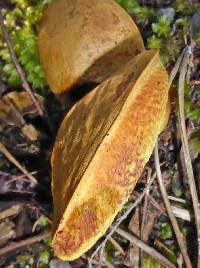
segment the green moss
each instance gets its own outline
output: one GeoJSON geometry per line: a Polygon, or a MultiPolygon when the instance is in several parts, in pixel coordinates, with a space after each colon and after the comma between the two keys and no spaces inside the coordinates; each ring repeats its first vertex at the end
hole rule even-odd
{"type": "Polygon", "coordinates": [[[18,263],[19,267],[23,268],[27,266],[25,265],[29,265],[32,266],[34,263],[34,259],[32,255],[30,254],[23,254],[25,255],[20,255],[16,257],[17,265],[18,263]]]}
{"type": "MultiPolygon", "coordinates": [[[[41,88],[47,85],[45,77],[42,68],[40,64],[39,54],[37,46],[37,25],[42,15],[43,11],[47,5],[51,0],[30,1],[32,0],[12,0],[12,3],[16,5],[12,10],[3,10],[3,14],[5,18],[5,23],[9,32],[12,41],[13,47],[16,53],[20,63],[27,76],[27,80],[36,88],[41,88]]],[[[1,79],[9,85],[14,86],[19,86],[21,82],[10,57],[5,41],[4,42],[2,34],[0,31],[0,58],[3,63],[0,67],[1,79]]]]}
{"type": "MultiPolygon", "coordinates": [[[[175,62],[180,54],[180,50],[181,51],[185,45],[184,37],[188,31],[189,25],[189,20],[191,16],[194,12],[193,8],[187,0],[183,0],[174,1],[173,7],[174,7],[176,14],[174,21],[170,22],[167,15],[161,16],[157,9],[155,9],[145,6],[140,5],[141,1],[135,0],[116,0],[134,19],[139,26],[146,27],[148,32],[153,31],[147,39],[146,45],[148,49],[153,49],[160,50],[161,59],[166,66],[171,61],[175,62]],[[176,31],[173,30],[176,29],[176,31]]],[[[200,38],[197,37],[197,40],[200,40],[200,38]]]]}
{"type": "Polygon", "coordinates": [[[117,0],[118,3],[132,16],[133,16],[137,23],[146,24],[150,18],[154,17],[155,15],[155,13],[153,9],[152,8],[140,6],[140,4],[135,0],[117,0]]]}
{"type": "Polygon", "coordinates": [[[48,223],[47,222],[47,218],[43,215],[39,218],[38,225],[42,227],[46,227],[48,223]]]}
{"type": "Polygon", "coordinates": [[[161,239],[165,240],[168,239],[172,238],[173,235],[171,226],[170,225],[170,224],[165,222],[165,224],[164,222],[161,226],[161,236],[160,234],[161,239]]]}
{"type": "Polygon", "coordinates": [[[198,48],[200,48],[200,33],[199,33],[195,35],[194,38],[195,41],[198,48]]]}
{"type": "Polygon", "coordinates": [[[155,34],[159,37],[168,37],[171,31],[170,23],[167,17],[165,16],[161,16],[156,23],[152,23],[152,29],[155,34]]]}
{"type": "Polygon", "coordinates": [[[143,263],[143,267],[146,268],[164,268],[164,267],[161,263],[154,259],[150,256],[146,254],[144,254],[143,263]]]}
{"type": "Polygon", "coordinates": [[[47,250],[43,250],[45,251],[40,252],[39,257],[39,259],[42,265],[44,264],[48,264],[49,263],[50,255],[49,251],[47,250]]]}
{"type": "Polygon", "coordinates": [[[190,3],[190,1],[186,0],[178,0],[174,1],[174,2],[173,6],[176,12],[180,12],[187,16],[193,15],[191,14],[195,11],[194,10],[193,6],[190,3]]]}
{"type": "MultiPolygon", "coordinates": [[[[193,103],[192,105],[190,94],[190,87],[186,82],[185,87],[185,110],[186,116],[193,120],[195,123],[199,125],[200,123],[200,109],[199,107],[195,107],[193,103]]],[[[196,86],[195,89],[197,95],[200,96],[200,86],[196,86]]]]}
{"type": "Polygon", "coordinates": [[[147,42],[147,45],[149,49],[158,50],[162,49],[161,48],[161,40],[154,35],[150,37],[147,42]]]}
{"type": "Polygon", "coordinates": [[[195,137],[192,141],[192,142],[194,146],[195,151],[199,154],[200,154],[200,137],[198,136],[199,137],[195,137]]]}

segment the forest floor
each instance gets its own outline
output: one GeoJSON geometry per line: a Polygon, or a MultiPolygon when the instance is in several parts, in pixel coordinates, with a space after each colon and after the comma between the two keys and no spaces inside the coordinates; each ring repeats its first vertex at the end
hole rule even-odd
{"type": "Polygon", "coordinates": [[[37,95],[41,105],[45,107],[45,114],[40,117],[40,112],[34,102],[30,101],[22,87],[22,83],[15,70],[16,65],[12,63],[2,30],[0,36],[0,198],[0,267],[38,267],[42,268],[49,267],[74,268],[87,267],[89,259],[89,265],[93,267],[142,267],[146,268],[175,267],[198,267],[198,235],[200,231],[198,227],[198,216],[195,209],[200,193],[200,26],[200,4],[196,1],[145,1],[123,0],[118,1],[135,20],[141,32],[147,48],[160,50],[161,58],[168,71],[169,75],[173,76],[178,59],[181,59],[178,71],[172,85],[173,104],[168,124],[159,137],[158,142],[159,159],[155,151],[146,166],[128,202],[118,216],[114,224],[106,234],[92,249],[77,260],[72,262],[62,262],[55,257],[51,245],[51,227],[53,212],[53,206],[51,192],[51,173],[50,158],[56,135],[60,124],[69,108],[64,107],[59,101],[49,90],[40,66],[36,42],[37,25],[43,11],[49,1],[15,0],[6,1],[0,4],[10,38],[20,64],[25,73],[32,92],[37,95]],[[180,121],[186,124],[186,139],[183,138],[183,130],[180,126],[180,121]],[[179,101],[184,101],[184,116],[181,112],[179,101]],[[30,28],[23,26],[24,20],[28,23],[30,28]],[[188,255],[192,263],[185,261],[188,255]],[[182,88],[186,96],[180,95],[182,88]],[[194,174],[195,184],[191,182],[194,174]],[[188,65],[185,61],[189,54],[188,65]],[[189,158],[186,152],[189,147],[189,158]],[[193,166],[191,171],[190,160],[193,166]],[[185,67],[187,72],[184,77],[185,67]],[[180,241],[184,241],[182,247],[180,241]]]}

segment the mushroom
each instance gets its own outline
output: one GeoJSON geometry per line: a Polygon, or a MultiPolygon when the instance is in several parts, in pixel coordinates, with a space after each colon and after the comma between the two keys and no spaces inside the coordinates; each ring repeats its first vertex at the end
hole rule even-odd
{"type": "Polygon", "coordinates": [[[51,3],[45,12],[41,22],[38,38],[38,43],[41,61],[51,90],[56,94],[60,94],[78,86],[85,84],[97,84],[103,81],[115,71],[120,68],[129,60],[139,53],[143,51],[144,47],[142,39],[137,27],[130,16],[113,0],[56,0],[51,3]]]}
{"type": "MultiPolygon", "coordinates": [[[[168,119],[169,112],[167,108],[168,92],[168,75],[160,61],[158,53],[154,51],[144,51],[131,60],[73,106],[66,116],[60,127],[52,155],[52,188],[54,204],[54,228],[53,247],[56,254],[61,260],[73,260],[77,258],[93,246],[96,241],[105,233],[120,210],[127,201],[152,152],[158,136],[164,127],[168,119]]],[[[112,6],[118,8],[112,1],[102,1],[104,8],[107,2],[112,6]]],[[[64,2],[59,0],[55,3],[64,2]]]]}

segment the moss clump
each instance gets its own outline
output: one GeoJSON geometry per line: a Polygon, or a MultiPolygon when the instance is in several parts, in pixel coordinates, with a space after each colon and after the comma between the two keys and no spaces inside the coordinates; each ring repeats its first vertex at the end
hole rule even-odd
{"type": "Polygon", "coordinates": [[[189,20],[191,16],[194,12],[194,9],[187,0],[181,0],[175,1],[172,7],[170,6],[175,15],[170,18],[166,15],[161,14],[160,9],[156,7],[152,8],[148,6],[142,6],[138,0],[117,0],[118,3],[133,17],[136,22],[144,32],[144,38],[147,44],[147,48],[160,50],[161,59],[166,66],[171,60],[175,62],[179,55],[181,50],[185,45],[184,41],[184,37],[189,27],[189,20]],[[146,37],[146,33],[148,33],[146,37]]]}
{"type": "MultiPolygon", "coordinates": [[[[37,25],[42,15],[44,9],[51,0],[42,0],[38,1],[24,0],[12,0],[13,8],[9,9],[3,10],[3,14],[5,18],[5,23],[9,32],[12,41],[13,47],[16,53],[20,63],[22,67],[26,74],[28,80],[34,87],[39,88],[46,86],[46,80],[42,68],[40,64],[39,55],[37,45],[37,39],[36,35],[37,25]]],[[[6,43],[3,39],[2,33],[0,30],[0,65],[1,79],[7,84],[11,86],[19,86],[21,83],[18,75],[13,64],[8,51],[6,43]]]]}

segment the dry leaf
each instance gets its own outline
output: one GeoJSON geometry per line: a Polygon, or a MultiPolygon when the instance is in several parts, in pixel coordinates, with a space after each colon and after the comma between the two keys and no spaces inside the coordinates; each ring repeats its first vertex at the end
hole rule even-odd
{"type": "MultiPolygon", "coordinates": [[[[26,123],[23,116],[28,114],[34,116],[38,115],[37,111],[30,98],[26,92],[20,92],[14,91],[4,96],[0,99],[0,132],[4,131],[4,129],[12,126],[20,128],[25,136],[31,141],[35,141],[38,139],[39,133],[32,124],[26,125],[26,123]]],[[[41,96],[37,95],[37,97],[41,103],[42,104],[43,103],[43,99],[41,96]]]]}
{"type": "MultiPolygon", "coordinates": [[[[25,124],[23,117],[23,116],[27,114],[32,115],[37,115],[37,111],[30,98],[26,92],[20,92],[14,91],[4,96],[0,99],[0,122],[1,126],[4,125],[6,126],[11,125],[20,126],[24,124],[25,124]]],[[[36,95],[42,105],[43,103],[43,99],[40,95],[36,95]]]]}

